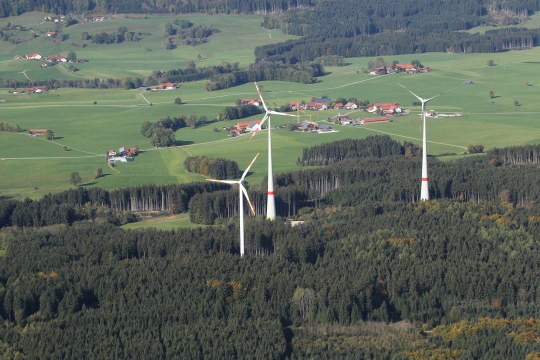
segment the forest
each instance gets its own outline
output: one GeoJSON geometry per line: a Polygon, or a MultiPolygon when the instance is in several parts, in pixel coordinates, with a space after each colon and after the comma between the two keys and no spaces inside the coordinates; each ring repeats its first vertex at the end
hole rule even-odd
{"type": "MultiPolygon", "coordinates": [[[[284,218],[269,223],[260,217],[248,219],[246,229],[246,257],[238,257],[236,198],[227,186],[212,183],[128,188],[112,192],[82,188],[48,196],[38,201],[0,200],[0,247],[7,251],[0,261],[0,354],[6,358],[253,358],[492,359],[532,359],[540,353],[539,263],[540,207],[538,202],[540,145],[489,150],[486,154],[447,163],[430,157],[431,202],[418,202],[420,163],[410,145],[379,136],[360,140],[346,140],[307,148],[298,163],[318,162],[320,166],[276,177],[279,214],[303,220],[302,226],[291,227],[284,218]],[[203,228],[162,231],[152,229],[122,230],[117,219],[153,209],[170,212],[189,212],[193,219],[212,212],[220,225],[203,228]],[[72,210],[70,221],[65,217],[63,208],[72,210]]],[[[262,214],[263,192],[251,198],[262,214]]]]}
{"type": "Polygon", "coordinates": [[[258,47],[255,52],[258,58],[289,63],[312,61],[323,55],[338,55],[347,57],[393,55],[432,52],[497,52],[528,48],[538,45],[539,30],[535,29],[516,28],[491,30],[483,34],[469,34],[459,30],[467,30],[480,25],[520,25],[531,15],[540,8],[539,1],[475,1],[460,0],[434,3],[428,0],[395,2],[387,0],[379,1],[365,1],[360,7],[354,0],[336,1],[321,1],[311,9],[295,9],[285,13],[266,15],[262,25],[268,28],[278,28],[286,33],[303,36],[298,40],[258,47]]]}
{"type": "Polygon", "coordinates": [[[158,0],[39,0],[0,0],[0,17],[14,16],[31,11],[40,11],[57,14],[108,13],[143,13],[168,14],[191,13],[205,13],[212,14],[223,13],[227,14],[242,13],[265,13],[286,11],[293,8],[310,6],[316,3],[316,0],[290,0],[286,1],[278,0],[158,0]]]}

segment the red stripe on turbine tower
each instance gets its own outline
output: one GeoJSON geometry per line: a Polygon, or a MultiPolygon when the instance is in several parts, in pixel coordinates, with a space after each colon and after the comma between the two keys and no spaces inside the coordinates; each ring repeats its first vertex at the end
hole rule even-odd
{"type": "Polygon", "coordinates": [[[270,191],[266,193],[268,194],[266,195],[272,195],[273,197],[274,193],[275,192],[270,191]]]}
{"type": "Polygon", "coordinates": [[[426,178],[423,178],[420,180],[424,181],[428,181],[430,179],[426,178]]]}

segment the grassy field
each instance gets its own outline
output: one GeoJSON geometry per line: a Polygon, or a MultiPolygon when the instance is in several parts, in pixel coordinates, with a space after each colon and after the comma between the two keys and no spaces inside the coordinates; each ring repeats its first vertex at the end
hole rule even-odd
{"type": "Polygon", "coordinates": [[[516,25],[502,26],[479,26],[468,30],[467,32],[472,33],[477,33],[484,34],[486,31],[499,29],[516,27],[523,28],[528,28],[532,29],[536,28],[540,28],[540,13],[536,13],[531,16],[524,22],[520,24],[516,25]]]}
{"type": "Polygon", "coordinates": [[[262,16],[218,16],[196,15],[174,16],[112,15],[104,22],[84,22],[62,29],[62,34],[68,39],[58,42],[44,35],[32,38],[31,31],[41,34],[55,30],[55,23],[42,21],[46,13],[30,13],[22,16],[0,19],[0,27],[4,27],[8,22],[24,25],[28,30],[18,32],[20,39],[31,39],[15,45],[0,41],[0,78],[24,80],[26,76],[33,80],[52,79],[106,78],[145,77],[155,70],[166,70],[184,67],[189,61],[195,61],[200,66],[217,65],[223,61],[238,62],[243,66],[254,62],[253,50],[255,46],[278,42],[294,38],[286,35],[277,30],[269,31],[260,27],[262,16]],[[164,25],[172,19],[186,19],[197,25],[201,24],[215,28],[219,31],[210,37],[208,43],[197,46],[180,46],[171,50],[165,50],[163,43],[165,38],[164,25]],[[67,55],[70,50],[75,51],[79,59],[88,59],[88,63],[75,65],[81,70],[75,73],[68,71],[66,65],[61,65],[43,69],[38,61],[14,60],[15,56],[35,52],[45,55],[67,55]],[[140,41],[117,44],[94,44],[87,40],[82,40],[81,35],[84,31],[91,35],[100,32],[115,32],[121,26],[132,32],[140,33],[140,41]]]}
{"type": "MultiPolygon", "coordinates": [[[[229,138],[223,128],[236,122],[231,121],[212,124],[195,129],[185,128],[177,131],[178,148],[154,149],[140,133],[140,125],[145,121],[156,121],[162,117],[195,114],[214,118],[224,107],[233,105],[237,99],[258,96],[252,83],[217,92],[204,91],[204,82],[183,83],[179,90],[141,93],[135,90],[59,89],[43,94],[9,94],[6,89],[0,89],[0,122],[19,124],[22,128],[52,129],[57,137],[54,142],[21,134],[0,132],[0,196],[35,198],[71,187],[69,180],[71,172],[79,172],[86,186],[98,186],[109,189],[148,183],[180,183],[204,179],[200,175],[187,173],[181,164],[190,155],[219,156],[236,160],[243,168],[257,152],[262,153],[247,180],[257,187],[266,175],[266,132],[261,133],[252,140],[247,136],[229,138]],[[104,154],[109,149],[117,149],[122,146],[137,146],[144,151],[134,162],[116,166],[113,170],[107,167],[104,154]],[[103,169],[105,176],[94,180],[97,167],[103,169]],[[180,97],[185,104],[174,105],[175,97],[180,97]]],[[[379,134],[388,134],[400,141],[421,142],[419,107],[411,104],[417,100],[397,84],[402,83],[424,98],[443,93],[427,105],[440,113],[461,113],[461,117],[428,119],[428,152],[434,155],[445,153],[463,153],[469,144],[482,144],[487,148],[540,143],[540,104],[537,100],[540,87],[540,47],[524,51],[495,54],[458,54],[434,53],[385,57],[388,64],[394,60],[407,63],[417,59],[434,70],[430,73],[413,75],[402,74],[374,77],[361,72],[373,58],[348,59],[348,66],[327,68],[328,74],[311,85],[274,81],[261,82],[265,99],[270,106],[297,100],[309,101],[313,97],[352,97],[373,102],[398,102],[411,111],[410,115],[394,118],[392,123],[353,127],[334,125],[338,132],[326,134],[304,134],[277,128],[273,131],[275,172],[297,169],[296,162],[304,147],[351,137],[359,138],[379,134]],[[493,60],[496,66],[486,66],[487,60],[493,60]],[[472,80],[474,84],[464,85],[465,80],[472,80]],[[495,92],[495,99],[488,96],[490,91],[495,92]]],[[[91,62],[75,76],[131,76],[182,65],[182,55],[192,60],[197,58],[193,48],[165,51],[158,42],[164,24],[170,17],[131,18],[122,16],[101,24],[114,29],[122,24],[130,30],[154,34],[156,38],[149,44],[91,45],[76,51],[91,62]],[[137,51],[151,44],[155,47],[144,61],[138,58],[137,51]]],[[[284,35],[260,29],[258,16],[189,16],[194,23],[211,24],[222,31],[196,50],[206,53],[201,61],[214,64],[227,59],[247,64],[253,60],[253,49],[257,44],[285,39],[284,35]],[[242,44],[239,48],[233,46],[234,41],[242,44]]],[[[16,78],[31,61],[11,60],[12,56],[30,51],[31,43],[45,40],[39,37],[19,46],[0,45],[0,78],[16,78]]],[[[46,31],[50,23],[41,23],[44,14],[30,14],[10,21],[46,31]]],[[[97,24],[82,24],[65,29],[73,33],[68,41],[59,45],[59,52],[66,53],[79,32],[97,24]]],[[[301,113],[302,119],[324,122],[338,111],[331,110],[301,113]]],[[[289,123],[291,118],[273,117],[272,124],[277,127],[289,123]]],[[[36,68],[32,76],[44,79],[50,69],[36,68]]],[[[359,111],[350,115],[363,118],[369,114],[359,111]]],[[[8,21],[1,18],[0,26],[8,21]]],[[[49,52],[57,52],[54,46],[49,52]]]]}
{"type": "MultiPolygon", "coordinates": [[[[183,214],[162,216],[150,217],[141,221],[135,223],[131,223],[121,226],[125,229],[154,228],[162,230],[170,230],[180,228],[190,228],[205,227],[209,225],[192,224],[190,220],[188,212],[183,214]]],[[[0,254],[1,257],[1,251],[0,254]]]]}

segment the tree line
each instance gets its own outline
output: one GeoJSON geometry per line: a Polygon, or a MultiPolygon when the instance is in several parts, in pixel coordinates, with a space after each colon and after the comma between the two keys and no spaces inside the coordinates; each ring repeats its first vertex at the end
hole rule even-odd
{"type": "Polygon", "coordinates": [[[346,57],[362,57],[407,54],[432,52],[473,53],[488,53],[531,48],[538,45],[540,31],[537,29],[511,28],[510,29],[490,30],[482,34],[474,34],[440,31],[425,32],[415,31],[388,33],[380,33],[369,35],[360,35],[353,37],[344,37],[329,39],[325,37],[306,37],[281,43],[261,46],[255,49],[256,58],[293,64],[300,62],[310,61],[325,55],[338,55],[346,57]]]}
{"type": "Polygon", "coordinates": [[[241,173],[237,162],[236,161],[220,158],[216,158],[204,156],[188,156],[183,163],[185,169],[188,171],[198,173],[216,179],[235,179],[240,177],[241,173]]]}
{"type": "Polygon", "coordinates": [[[176,145],[176,137],[175,133],[178,129],[186,127],[196,128],[203,125],[215,122],[216,120],[210,120],[204,115],[200,116],[182,114],[172,118],[168,116],[153,123],[149,121],[142,122],[140,131],[143,136],[150,139],[151,144],[156,147],[167,147],[176,145]]]}
{"type": "Polygon", "coordinates": [[[0,228],[9,226],[30,227],[37,227],[55,224],[63,224],[70,225],[78,221],[107,222],[115,224],[121,224],[136,221],[136,216],[129,212],[150,211],[168,212],[172,214],[187,212],[190,199],[199,192],[216,191],[228,187],[221,184],[204,182],[180,185],[146,185],[115,190],[110,192],[99,188],[79,188],[54,194],[49,194],[38,200],[24,200],[0,199],[0,228]]]}
{"type": "Polygon", "coordinates": [[[262,112],[261,108],[252,104],[241,104],[240,100],[236,101],[236,106],[227,106],[223,111],[218,114],[218,119],[230,120],[240,119],[263,113],[262,112]]]}
{"type": "Polygon", "coordinates": [[[254,1],[240,0],[229,0],[225,1],[213,0],[166,0],[158,1],[154,0],[146,1],[141,5],[140,1],[134,0],[99,0],[95,1],[87,0],[66,1],[62,0],[2,0],[0,8],[0,17],[16,16],[31,11],[38,11],[57,14],[84,14],[91,13],[104,14],[125,13],[146,14],[150,13],[165,14],[199,13],[216,14],[223,13],[227,14],[244,13],[265,13],[286,11],[293,8],[313,5],[315,0],[292,0],[285,2],[278,0],[258,0],[254,1]]]}
{"type": "Polygon", "coordinates": [[[302,156],[298,161],[299,165],[317,166],[333,164],[348,158],[357,158],[366,157],[379,158],[387,156],[400,155],[405,155],[405,148],[409,145],[406,143],[403,145],[387,136],[370,136],[363,139],[347,139],[305,148],[304,147],[302,156]]]}
{"type": "MultiPolygon", "coordinates": [[[[307,165],[317,165],[321,167],[279,174],[275,176],[277,216],[291,217],[306,209],[324,206],[349,206],[366,201],[417,202],[420,198],[420,185],[421,161],[417,147],[407,143],[402,145],[386,136],[376,136],[360,140],[344,140],[307,148],[299,163],[307,165]]],[[[497,160],[491,154],[512,154],[516,158],[520,148],[495,149],[486,155],[472,157],[450,162],[444,162],[432,157],[428,158],[430,174],[429,192],[432,199],[481,202],[502,200],[510,206],[522,206],[539,201],[540,196],[536,190],[540,185],[540,170],[533,166],[513,166],[516,162],[497,160]]],[[[238,215],[238,196],[236,190],[203,193],[193,197],[188,205],[192,222],[210,224],[217,220],[238,215]]],[[[257,215],[264,215],[266,207],[265,192],[250,188],[249,193],[257,215]]],[[[538,151],[537,146],[524,146],[522,154],[530,154],[532,147],[538,151]]],[[[264,190],[264,180],[261,186],[264,190]]]]}
{"type": "Polygon", "coordinates": [[[139,41],[142,34],[128,31],[126,27],[122,26],[117,29],[117,32],[98,32],[91,35],[90,33],[84,32],[80,35],[82,40],[89,40],[93,43],[100,44],[115,44],[119,43],[135,41],[139,41]]]}
{"type": "Polygon", "coordinates": [[[324,75],[324,66],[318,63],[310,64],[302,64],[288,65],[277,62],[265,61],[261,60],[244,69],[240,68],[238,63],[232,63],[224,62],[219,65],[198,68],[194,62],[189,63],[186,68],[163,71],[154,71],[148,78],[146,84],[155,84],[163,82],[183,82],[196,81],[207,79],[205,86],[206,90],[211,91],[223,89],[243,84],[254,81],[273,80],[277,80],[290,81],[304,83],[312,83],[316,81],[318,76],[324,75]]]}

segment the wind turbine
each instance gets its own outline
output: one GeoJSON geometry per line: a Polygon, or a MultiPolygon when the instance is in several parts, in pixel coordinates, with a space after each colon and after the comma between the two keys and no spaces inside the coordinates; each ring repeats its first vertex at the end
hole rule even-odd
{"type": "Polygon", "coordinates": [[[254,82],[256,88],[264,109],[265,110],[265,114],[262,120],[258,125],[255,130],[251,138],[253,138],[257,132],[261,130],[263,123],[268,120],[268,174],[267,203],[267,208],[266,217],[270,220],[274,220],[276,215],[275,204],[274,190],[273,177],[272,154],[271,131],[271,122],[270,115],[279,115],[292,117],[296,117],[296,115],[273,111],[268,109],[265,103],[260,90],[256,82],[254,82]]]}
{"type": "Polygon", "coordinates": [[[248,166],[244,171],[240,179],[238,180],[227,180],[211,179],[207,179],[207,181],[230,184],[231,185],[238,184],[239,188],[239,206],[240,228],[240,256],[244,256],[244,216],[243,195],[246,199],[253,215],[255,215],[255,211],[249,199],[249,197],[245,188],[243,185],[244,180],[251,167],[259,155],[259,152],[256,155],[248,166]]]}
{"type": "Polygon", "coordinates": [[[421,194],[420,199],[423,201],[429,200],[428,174],[427,165],[427,147],[426,124],[426,117],[425,104],[431,100],[437,97],[442,94],[436,95],[430,98],[425,99],[420,97],[404,86],[398,83],[403,88],[408,91],[420,101],[422,106],[422,167],[421,190],[421,194]]]}

